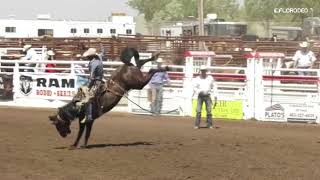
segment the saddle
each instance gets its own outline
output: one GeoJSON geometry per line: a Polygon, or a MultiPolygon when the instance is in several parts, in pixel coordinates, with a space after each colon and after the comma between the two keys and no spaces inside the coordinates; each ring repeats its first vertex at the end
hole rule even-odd
{"type": "Polygon", "coordinates": [[[126,92],[120,85],[113,81],[114,80],[109,79],[107,82],[101,81],[101,82],[98,86],[90,88],[92,89],[90,91],[88,87],[89,86],[84,86],[80,87],[81,90],[84,95],[80,102],[79,102],[78,106],[82,107],[86,105],[90,102],[94,103],[97,106],[95,107],[100,107],[99,110],[99,115],[101,114],[101,110],[102,110],[101,106],[101,102],[100,100],[103,95],[107,92],[109,92],[117,96],[121,96],[122,97],[126,92]]]}
{"type": "MultiPolygon", "coordinates": [[[[80,102],[77,102],[77,106],[81,108],[82,108],[89,104],[89,103],[93,103],[93,105],[97,107],[101,107],[100,98],[104,94],[106,87],[105,89],[105,84],[103,81],[97,86],[93,86],[90,90],[88,86],[82,86],[80,87],[80,91],[81,91],[83,95],[81,97],[80,102]]],[[[99,116],[100,114],[101,108],[99,108],[99,116]]]]}

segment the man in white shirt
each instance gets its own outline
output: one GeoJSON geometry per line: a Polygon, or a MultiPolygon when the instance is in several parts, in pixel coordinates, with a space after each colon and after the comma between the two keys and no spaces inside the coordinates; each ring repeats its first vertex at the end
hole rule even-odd
{"type": "MultiPolygon", "coordinates": [[[[40,61],[41,59],[41,58],[34,49],[30,48],[33,46],[31,44],[28,44],[24,45],[22,50],[26,55],[19,60],[21,60],[26,61],[24,60],[35,61],[40,61]]],[[[33,67],[33,69],[26,69],[23,71],[32,72],[38,72],[38,70],[36,68],[38,63],[27,63],[23,66],[29,67],[33,67]]]]}
{"type": "MultiPolygon", "coordinates": [[[[33,46],[28,44],[23,46],[23,51],[26,55],[20,59],[23,60],[38,61],[40,60],[40,56],[37,54],[35,50],[31,48],[33,46]]],[[[36,63],[28,63],[24,65],[27,67],[36,67],[36,63]]],[[[35,69],[26,69],[23,71],[32,72],[38,71],[35,69]]]]}
{"type": "MultiPolygon", "coordinates": [[[[309,51],[309,43],[305,41],[305,42],[300,43],[299,45],[301,48],[301,50],[296,51],[296,52],[293,58],[294,64],[294,68],[301,69],[312,69],[314,64],[316,60],[316,58],[314,54],[310,49],[309,51]]],[[[301,75],[309,75],[309,72],[307,72],[299,71],[298,74],[301,75]]]]}
{"type": "Polygon", "coordinates": [[[199,76],[195,78],[194,83],[194,90],[197,96],[197,105],[196,114],[195,129],[198,129],[200,124],[201,118],[201,111],[203,102],[205,102],[206,106],[207,118],[207,127],[211,129],[212,129],[212,112],[211,114],[212,108],[212,103],[211,96],[210,94],[214,87],[214,80],[212,76],[211,75],[207,75],[207,67],[205,66],[201,66],[200,68],[200,72],[201,72],[199,76]]]}

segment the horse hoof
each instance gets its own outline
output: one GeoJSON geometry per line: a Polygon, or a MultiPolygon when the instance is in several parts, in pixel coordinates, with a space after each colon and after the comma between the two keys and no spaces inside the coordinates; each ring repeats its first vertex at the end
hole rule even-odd
{"type": "Polygon", "coordinates": [[[88,149],[88,146],[86,145],[84,145],[79,148],[83,149],[88,149]]]}

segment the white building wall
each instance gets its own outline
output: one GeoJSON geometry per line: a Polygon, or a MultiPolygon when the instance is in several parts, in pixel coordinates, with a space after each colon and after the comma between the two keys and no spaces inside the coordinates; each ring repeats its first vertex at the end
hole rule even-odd
{"type": "Polygon", "coordinates": [[[53,29],[53,36],[56,37],[110,37],[113,35],[117,36],[119,34],[127,34],[126,31],[127,29],[131,29],[132,33],[130,34],[135,34],[135,24],[133,21],[133,17],[127,16],[123,16],[125,17],[119,16],[121,17],[113,17],[111,22],[107,22],[79,21],[65,21],[43,20],[16,20],[0,19],[0,36],[8,38],[17,38],[38,37],[38,29],[53,29]],[[6,33],[5,30],[6,27],[16,27],[16,33],[6,33]],[[71,33],[71,28],[75,28],[77,31],[75,34],[71,33]],[[116,33],[111,35],[110,29],[116,29],[116,33]],[[97,29],[101,29],[104,31],[101,34],[97,33],[97,29]],[[84,33],[84,28],[89,28],[89,33],[84,33]]]}
{"type": "Polygon", "coordinates": [[[171,36],[181,36],[183,32],[182,29],[182,27],[180,26],[174,26],[172,27],[164,27],[160,28],[160,35],[162,36],[166,36],[166,34],[167,36],[166,31],[170,31],[171,32],[171,36]]]}

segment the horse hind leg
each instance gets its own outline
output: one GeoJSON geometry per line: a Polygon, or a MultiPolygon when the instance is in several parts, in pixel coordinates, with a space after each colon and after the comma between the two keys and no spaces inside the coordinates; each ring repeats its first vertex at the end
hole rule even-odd
{"type": "Polygon", "coordinates": [[[87,148],[89,138],[90,138],[92,127],[94,120],[91,121],[86,123],[85,124],[86,128],[86,132],[85,137],[84,146],[82,147],[87,148]]]}
{"type": "Polygon", "coordinates": [[[79,140],[81,139],[83,133],[85,128],[85,124],[81,123],[79,119],[79,128],[77,137],[73,145],[71,145],[70,149],[74,149],[78,147],[79,140]]]}

